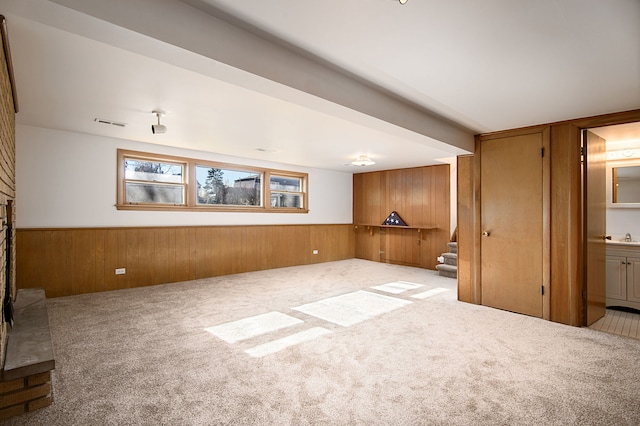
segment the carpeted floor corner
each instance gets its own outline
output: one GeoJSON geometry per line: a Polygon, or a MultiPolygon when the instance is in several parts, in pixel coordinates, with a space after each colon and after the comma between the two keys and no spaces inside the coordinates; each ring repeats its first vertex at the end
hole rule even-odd
{"type": "Polygon", "coordinates": [[[354,259],[345,261],[264,271],[158,286],[47,300],[56,360],[52,406],[10,420],[6,424],[27,425],[491,425],[640,425],[640,341],[456,301],[456,280],[439,277],[435,271],[354,259]],[[335,313],[341,309],[352,311],[349,321],[335,313]],[[308,337],[290,345],[293,334],[308,337]],[[255,332],[263,323],[271,332],[255,332]],[[264,321],[245,320],[256,316],[264,321]]]}

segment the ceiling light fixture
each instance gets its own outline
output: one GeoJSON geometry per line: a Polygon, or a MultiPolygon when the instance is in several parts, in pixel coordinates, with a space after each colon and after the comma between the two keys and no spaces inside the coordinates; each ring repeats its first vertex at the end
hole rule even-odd
{"type": "Polygon", "coordinates": [[[373,165],[376,163],[374,161],[370,159],[365,155],[361,155],[355,160],[351,162],[352,165],[357,166],[368,166],[373,165]]]}
{"type": "Polygon", "coordinates": [[[607,160],[628,160],[640,158],[640,150],[627,149],[623,150],[607,151],[607,160]]]}
{"type": "Polygon", "coordinates": [[[152,113],[157,116],[157,124],[151,126],[152,133],[155,134],[161,134],[166,133],[167,129],[166,126],[160,124],[160,117],[165,115],[164,111],[158,110],[153,110],[152,113]]]}
{"type": "Polygon", "coordinates": [[[408,0],[399,0],[399,3],[402,5],[406,4],[408,0]]]}

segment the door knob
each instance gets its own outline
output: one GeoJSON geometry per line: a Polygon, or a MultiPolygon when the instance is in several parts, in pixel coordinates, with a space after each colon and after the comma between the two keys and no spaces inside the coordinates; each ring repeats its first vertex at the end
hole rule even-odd
{"type": "Polygon", "coordinates": [[[482,231],[482,236],[486,237],[490,236],[490,232],[486,231],[484,231],[483,233],[482,231]]]}

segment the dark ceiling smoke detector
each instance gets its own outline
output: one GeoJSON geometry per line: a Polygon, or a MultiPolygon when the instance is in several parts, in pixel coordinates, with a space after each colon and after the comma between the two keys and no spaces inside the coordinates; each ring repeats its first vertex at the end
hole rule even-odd
{"type": "Polygon", "coordinates": [[[166,126],[160,124],[160,117],[165,115],[164,111],[158,110],[154,110],[151,112],[157,116],[157,124],[152,125],[151,128],[153,134],[162,134],[166,133],[167,129],[166,126]]]}

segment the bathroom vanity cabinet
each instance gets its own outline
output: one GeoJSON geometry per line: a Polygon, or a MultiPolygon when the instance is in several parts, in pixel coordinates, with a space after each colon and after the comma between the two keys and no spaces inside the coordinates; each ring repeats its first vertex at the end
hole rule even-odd
{"type": "Polygon", "coordinates": [[[640,309],[640,245],[624,244],[607,244],[606,269],[606,294],[607,306],[620,306],[640,309]]]}

